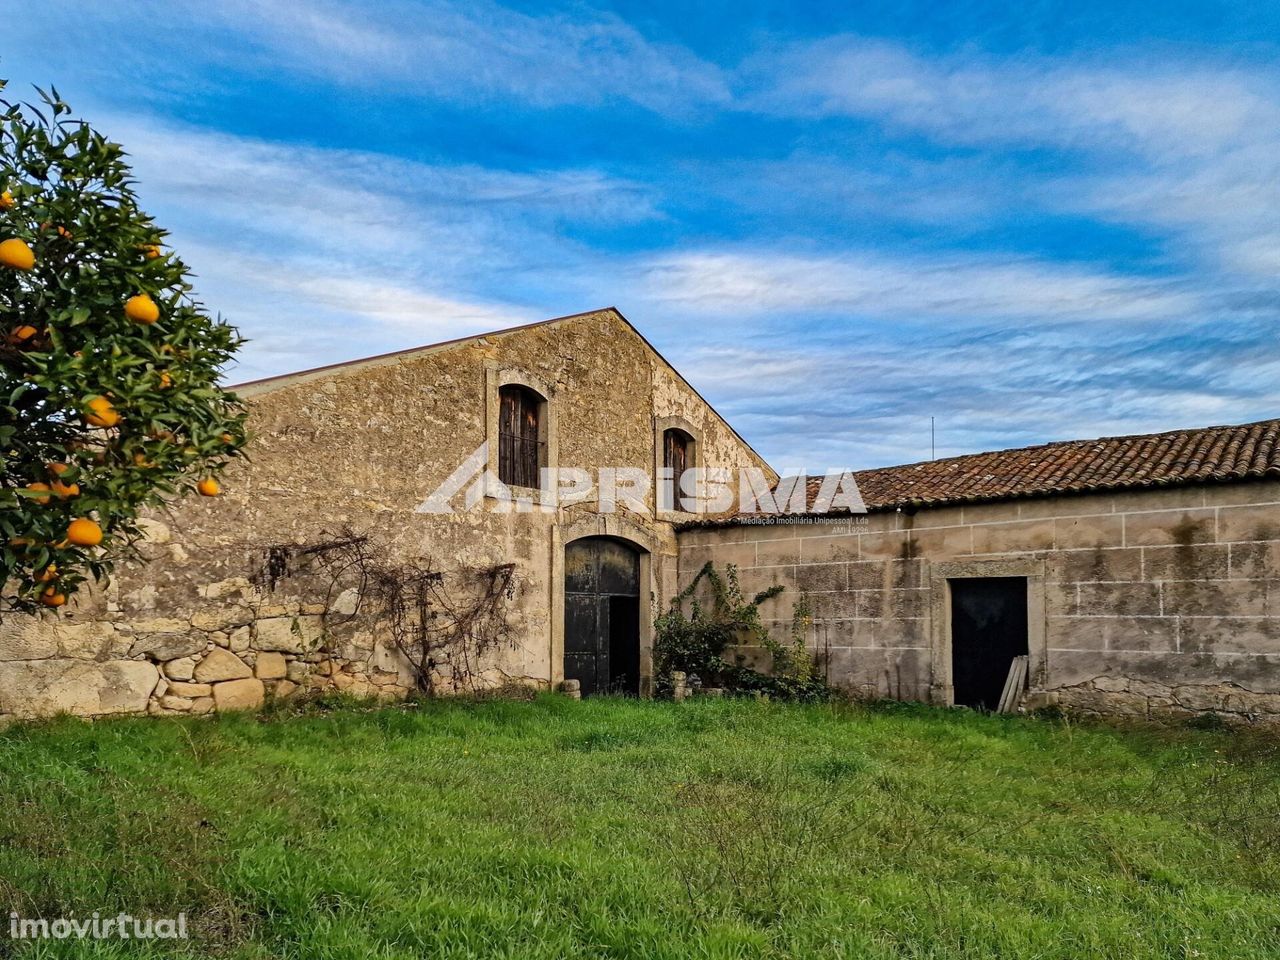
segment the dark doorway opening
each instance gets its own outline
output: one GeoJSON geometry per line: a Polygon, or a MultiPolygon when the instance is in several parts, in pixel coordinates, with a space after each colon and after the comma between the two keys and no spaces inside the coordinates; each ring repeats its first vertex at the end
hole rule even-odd
{"type": "Polygon", "coordinates": [[[950,579],[952,670],[954,703],[979,709],[996,710],[1014,657],[1028,654],[1027,579],[1023,577],[990,577],[950,579]]]}
{"type": "Polygon", "coordinates": [[[610,596],[609,604],[610,691],[634,695],[639,694],[639,598],[630,596],[610,596]]]}
{"type": "Polygon", "coordinates": [[[694,441],[690,435],[679,429],[673,428],[665,431],[663,435],[663,465],[671,471],[671,477],[666,490],[660,492],[665,493],[663,508],[675,511],[687,511],[684,504],[685,494],[682,488],[682,478],[687,469],[693,466],[691,454],[694,441]]]}
{"type": "Polygon", "coordinates": [[[579,680],[583,696],[606,693],[638,695],[640,690],[640,613],[639,552],[624,542],[601,537],[593,537],[574,541],[565,548],[565,574],[564,678],[579,680]]]}

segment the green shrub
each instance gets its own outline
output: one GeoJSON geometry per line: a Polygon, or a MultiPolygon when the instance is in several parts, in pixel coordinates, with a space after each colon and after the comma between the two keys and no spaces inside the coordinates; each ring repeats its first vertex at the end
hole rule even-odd
{"type": "Polygon", "coordinates": [[[657,695],[668,696],[672,693],[671,673],[679,671],[696,678],[706,687],[722,687],[735,694],[761,694],[778,699],[812,701],[830,698],[830,691],[824,680],[815,677],[812,659],[804,643],[804,630],[811,621],[807,600],[803,595],[793,606],[792,642],[782,644],[769,635],[760,618],[759,605],[783,592],[783,585],[775,585],[746,600],[742,592],[734,564],[727,565],[723,577],[710,561],[702,567],[686,588],[672,600],[669,610],[655,618],[654,670],[657,695]],[[775,665],[771,676],[727,661],[723,654],[730,645],[760,645],[772,653],[775,665]],[[697,598],[698,587],[705,582],[710,592],[709,606],[697,598]]]}

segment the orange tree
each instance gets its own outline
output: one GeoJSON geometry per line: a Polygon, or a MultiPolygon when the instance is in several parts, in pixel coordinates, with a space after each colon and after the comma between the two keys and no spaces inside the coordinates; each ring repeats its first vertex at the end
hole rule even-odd
{"type": "Polygon", "coordinates": [[[218,494],[217,474],[244,444],[244,413],[235,396],[218,387],[219,373],[242,342],[232,326],[210,317],[192,297],[185,264],[161,245],[165,233],[139,208],[124,151],[83,122],[72,120],[55,89],[33,105],[0,100],[0,344],[0,539],[3,545],[3,594],[0,610],[61,606],[86,578],[106,576],[115,560],[129,555],[140,536],[139,513],[195,490],[209,497],[218,494]]]}

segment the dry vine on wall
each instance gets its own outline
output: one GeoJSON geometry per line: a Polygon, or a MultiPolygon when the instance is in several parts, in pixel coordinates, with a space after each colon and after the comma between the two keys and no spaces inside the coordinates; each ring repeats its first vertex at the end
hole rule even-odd
{"type": "Polygon", "coordinates": [[[416,687],[422,694],[475,691],[485,668],[502,649],[516,646],[509,613],[519,590],[513,562],[482,567],[462,565],[446,571],[425,557],[395,563],[380,555],[370,537],[344,531],[337,536],[312,544],[276,545],[265,549],[253,582],[261,589],[273,591],[285,580],[306,578],[322,591],[326,632],[336,625],[358,621],[368,624],[377,636],[384,636],[409,663],[416,687]]]}

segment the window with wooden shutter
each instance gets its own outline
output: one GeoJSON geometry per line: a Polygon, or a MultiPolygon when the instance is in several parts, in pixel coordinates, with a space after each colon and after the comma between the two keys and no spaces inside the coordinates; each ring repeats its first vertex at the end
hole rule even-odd
{"type": "Polygon", "coordinates": [[[541,420],[545,400],[533,391],[517,384],[499,388],[499,479],[506,485],[533,488],[540,488],[540,469],[545,462],[545,443],[541,420]]]}
{"type": "Polygon", "coordinates": [[[667,496],[668,509],[688,512],[682,501],[681,479],[685,471],[692,468],[691,458],[692,438],[686,433],[678,429],[667,429],[663,435],[663,465],[671,471],[667,496]]]}

